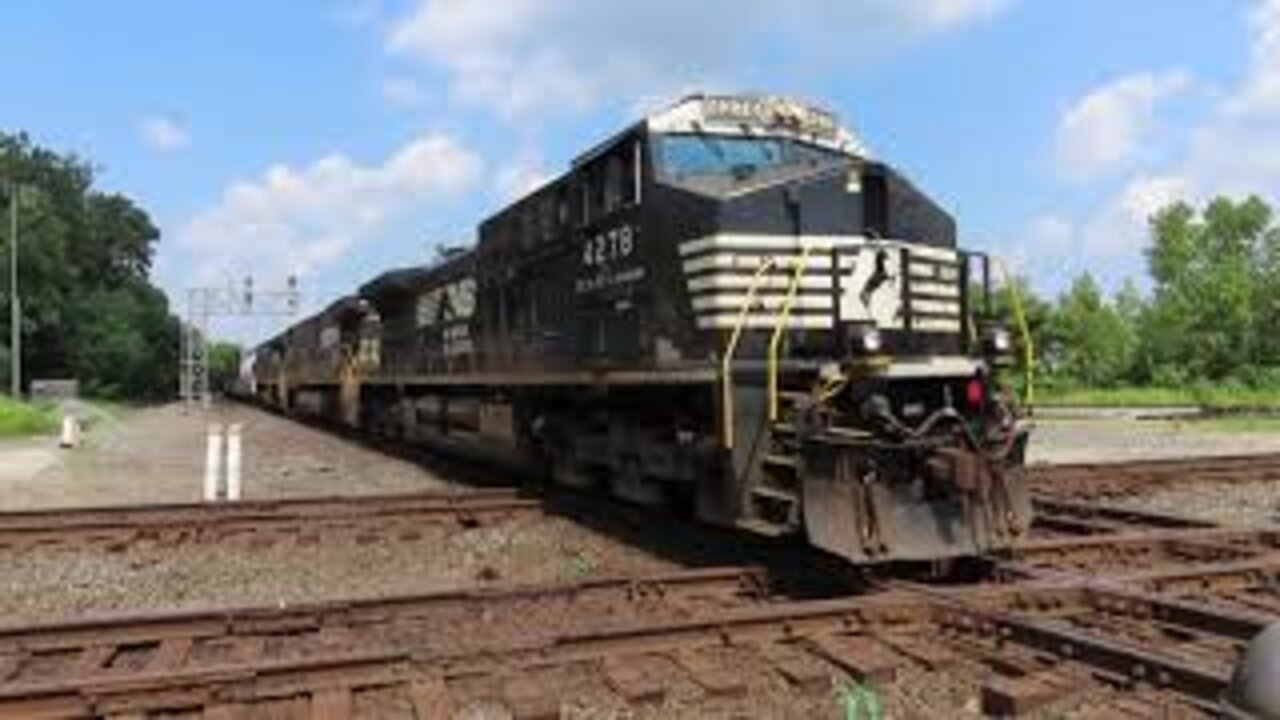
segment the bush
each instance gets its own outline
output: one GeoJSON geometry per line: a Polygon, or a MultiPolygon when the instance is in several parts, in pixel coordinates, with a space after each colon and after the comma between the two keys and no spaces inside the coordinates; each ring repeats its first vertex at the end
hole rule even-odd
{"type": "Polygon", "coordinates": [[[12,437],[54,433],[60,425],[56,408],[48,405],[30,403],[13,399],[6,396],[0,396],[0,437],[12,437]]]}
{"type": "Polygon", "coordinates": [[[1280,366],[1260,366],[1252,365],[1244,368],[1239,374],[1240,381],[1245,385],[1254,390],[1273,390],[1280,396],[1280,366]]]}

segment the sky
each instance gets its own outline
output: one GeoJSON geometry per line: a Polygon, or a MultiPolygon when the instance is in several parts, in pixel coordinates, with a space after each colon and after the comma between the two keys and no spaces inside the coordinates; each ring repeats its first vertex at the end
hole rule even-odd
{"type": "MultiPolygon", "coordinates": [[[[479,220],[566,167],[574,156],[643,115],[692,91],[772,93],[797,96],[834,110],[879,159],[898,167],[957,216],[963,246],[1001,254],[1043,294],[1055,295],[1086,269],[1114,290],[1126,277],[1143,278],[1147,217],[1167,202],[1252,193],[1280,200],[1280,0],[736,0],[613,2],[602,0],[358,0],[174,2],[167,0],[9,2],[0,31],[0,130],[29,132],[37,141],[92,161],[102,189],[127,193],[148,210],[162,231],[153,275],[181,311],[188,287],[237,285],[250,273],[259,289],[281,288],[288,274],[298,273],[306,310],[341,296],[386,268],[429,262],[439,245],[471,242],[479,220]]],[[[224,328],[246,340],[275,328],[268,319],[224,328]]]]}

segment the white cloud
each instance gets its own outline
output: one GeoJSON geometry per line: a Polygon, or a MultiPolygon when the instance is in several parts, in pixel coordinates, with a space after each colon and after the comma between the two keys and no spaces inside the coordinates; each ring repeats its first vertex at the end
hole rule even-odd
{"type": "Polygon", "coordinates": [[[139,132],[143,141],[154,150],[162,152],[167,152],[181,149],[189,145],[191,141],[190,131],[183,125],[173,118],[161,115],[146,117],[139,123],[139,132]]]}
{"type": "MultiPolygon", "coordinates": [[[[1105,268],[1116,263],[1134,263],[1149,240],[1149,225],[1151,217],[1163,208],[1177,201],[1195,202],[1200,189],[1186,177],[1179,174],[1147,174],[1139,173],[1126,181],[1120,189],[1095,208],[1090,216],[1080,224],[1074,252],[1081,257],[1081,267],[1103,268],[1102,276],[1106,278],[1105,268]]],[[[1110,279],[1118,281],[1122,278],[1118,275],[1110,279]]]]}
{"type": "Polygon", "coordinates": [[[914,3],[898,3],[903,6],[900,10],[909,16],[913,16],[926,25],[935,28],[944,29],[995,15],[999,11],[1008,3],[1004,0],[920,0],[914,3]]]}
{"type": "Polygon", "coordinates": [[[1090,92],[1065,111],[1058,124],[1056,143],[1057,160],[1063,172],[1070,177],[1083,178],[1090,177],[1132,160],[1137,154],[1143,142],[1148,140],[1154,125],[1156,104],[1161,100],[1183,91],[1190,86],[1190,77],[1183,71],[1169,71],[1159,73],[1145,72],[1128,75],[1112,81],[1090,92]]]}
{"type": "Polygon", "coordinates": [[[412,107],[421,105],[425,99],[421,86],[416,79],[408,77],[398,76],[384,79],[381,85],[381,91],[383,98],[393,105],[412,107]]]}
{"type": "Polygon", "coordinates": [[[1275,115],[1280,113],[1280,0],[1259,0],[1249,16],[1250,27],[1254,34],[1251,49],[1251,64],[1246,79],[1226,103],[1224,108],[1229,114],[1241,116],[1262,115],[1275,115]]]}
{"type": "Polygon", "coordinates": [[[1201,192],[1197,185],[1185,177],[1175,174],[1161,175],[1139,174],[1124,183],[1121,188],[1079,219],[1051,212],[1035,216],[1020,234],[1001,251],[1009,256],[1016,273],[1031,276],[1039,290],[1050,294],[1068,287],[1074,278],[1088,270],[1108,288],[1117,289],[1124,279],[1141,275],[1141,251],[1147,245],[1150,218],[1161,209],[1176,201],[1195,202],[1201,192]]]}
{"type": "Polygon", "coordinates": [[[1192,183],[1186,178],[1179,175],[1164,175],[1162,176],[1139,176],[1131,180],[1118,196],[1116,204],[1124,221],[1131,225],[1138,225],[1144,228],[1152,216],[1161,209],[1179,200],[1192,198],[1194,191],[1192,183]]]}
{"type": "Polygon", "coordinates": [[[1035,248],[1037,252],[1055,256],[1069,250],[1075,238],[1075,228],[1070,221],[1060,216],[1052,214],[1045,214],[1037,217],[1031,224],[1028,235],[1029,242],[1035,248]]]}
{"type": "Polygon", "coordinates": [[[1070,221],[1059,215],[1047,213],[1035,217],[1024,230],[993,250],[998,257],[1008,264],[1008,268],[1014,275],[1041,278],[1047,273],[1063,266],[1064,258],[1069,257],[1076,234],[1076,229],[1070,221]]]}
{"type": "Polygon", "coordinates": [[[334,15],[338,22],[351,27],[363,27],[377,24],[381,22],[385,14],[382,0],[339,0],[334,15]]]}
{"type": "Polygon", "coordinates": [[[431,200],[452,197],[475,186],[482,174],[482,164],[477,156],[448,135],[432,134],[415,138],[378,164],[364,166],[341,154],[331,154],[301,169],[279,164],[267,169],[260,177],[231,184],[217,204],[192,218],[180,233],[179,242],[193,257],[200,283],[208,283],[249,266],[260,277],[280,277],[288,273],[311,274],[331,264],[362,241],[373,240],[389,220],[431,200]]]}
{"type": "Polygon", "coordinates": [[[764,37],[798,41],[784,44],[806,53],[824,47],[832,57],[871,57],[876,50],[910,36],[947,30],[994,15],[1006,0],[847,0],[794,0],[785,9],[765,0],[650,0],[644,3],[602,3],[583,0],[419,0],[412,10],[389,26],[386,41],[388,51],[417,59],[450,76],[450,96],[458,102],[487,108],[511,119],[528,119],[531,115],[559,108],[579,110],[604,102],[654,95],[720,78],[749,76],[764,37]]]}
{"type": "MultiPolygon", "coordinates": [[[[1149,220],[1154,213],[1176,200],[1199,205],[1217,194],[1238,197],[1253,194],[1273,200],[1280,197],[1280,154],[1269,150],[1280,146],[1280,0],[1255,0],[1249,15],[1250,63],[1234,86],[1228,86],[1211,107],[1207,107],[1197,124],[1184,129],[1185,142],[1172,148],[1168,162],[1139,164],[1116,189],[1077,220],[1079,253],[1096,260],[1105,260],[1107,265],[1125,265],[1137,272],[1142,266],[1141,251],[1149,242],[1149,220]]],[[[1145,98],[1162,94],[1156,91],[1185,84],[1185,80],[1166,79],[1163,84],[1155,80],[1168,74],[1140,73],[1129,77],[1144,78],[1145,98]]],[[[1125,126],[1133,138],[1149,119],[1125,126]]],[[[1094,157],[1106,157],[1109,153],[1098,151],[1094,157]]]]}
{"type": "Polygon", "coordinates": [[[505,204],[524,196],[553,179],[554,174],[547,169],[540,155],[526,152],[517,156],[514,161],[504,166],[497,171],[494,178],[494,190],[499,200],[505,204]]]}

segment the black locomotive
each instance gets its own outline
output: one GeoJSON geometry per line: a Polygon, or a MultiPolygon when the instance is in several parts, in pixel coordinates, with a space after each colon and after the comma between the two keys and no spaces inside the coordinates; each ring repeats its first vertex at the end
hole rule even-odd
{"type": "Polygon", "coordinates": [[[476,248],[446,253],[434,264],[389,271],[258,348],[253,368],[256,397],[285,411],[342,422],[369,434],[540,465],[556,482],[579,488],[600,484],[627,501],[689,508],[701,519],[770,534],[803,534],[809,543],[856,562],[954,557],[1010,545],[1027,532],[1031,511],[1022,473],[1027,431],[992,375],[1012,349],[1008,330],[992,322],[988,257],[957,249],[953,218],[889,166],[874,160],[827,111],[775,96],[696,96],[646,118],[573,161],[572,169],[481,223],[476,248]]]}

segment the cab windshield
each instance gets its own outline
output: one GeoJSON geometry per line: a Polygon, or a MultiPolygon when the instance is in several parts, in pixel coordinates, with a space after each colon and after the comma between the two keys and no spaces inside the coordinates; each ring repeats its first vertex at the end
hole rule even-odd
{"type": "Polygon", "coordinates": [[[656,157],[660,178],[679,184],[717,179],[734,183],[745,182],[763,174],[771,174],[791,168],[806,168],[840,159],[840,154],[789,139],[758,137],[735,137],[704,134],[671,134],[658,137],[656,157]]]}

